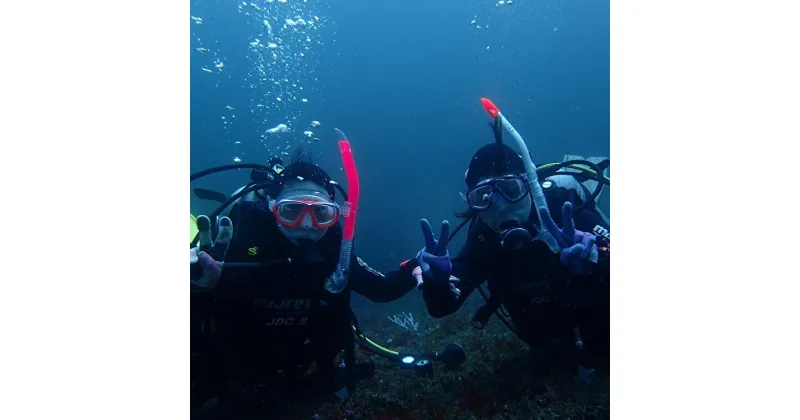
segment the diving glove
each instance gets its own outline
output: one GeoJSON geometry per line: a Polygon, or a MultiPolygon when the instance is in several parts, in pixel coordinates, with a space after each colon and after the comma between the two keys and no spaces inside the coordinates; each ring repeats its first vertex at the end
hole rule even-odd
{"type": "Polygon", "coordinates": [[[227,217],[220,218],[217,223],[217,233],[216,240],[212,240],[211,224],[209,218],[205,215],[197,217],[198,237],[198,246],[190,250],[190,278],[192,285],[204,289],[214,288],[217,284],[221,275],[223,261],[233,234],[233,225],[231,219],[227,217]]]}
{"type": "MultiPolygon", "coordinates": [[[[416,257],[423,278],[428,281],[431,281],[437,284],[444,284],[449,282],[452,266],[447,246],[449,239],[449,222],[445,220],[442,224],[439,240],[435,239],[430,223],[425,219],[421,219],[421,226],[425,240],[425,247],[419,251],[416,257]]],[[[418,277],[418,288],[421,288],[423,283],[420,282],[418,277]]]]}
{"type": "MultiPolygon", "coordinates": [[[[451,291],[456,299],[461,296],[461,291],[456,286],[460,281],[460,279],[454,276],[450,275],[448,284],[451,291]]],[[[416,267],[412,272],[413,277],[417,280],[417,289],[421,290],[424,284],[424,280],[421,267],[416,267]]]]}
{"type": "Polygon", "coordinates": [[[545,207],[539,209],[544,227],[556,240],[560,248],[560,260],[569,270],[573,275],[586,275],[590,273],[594,265],[597,261],[598,249],[595,244],[597,237],[592,234],[580,231],[575,229],[575,224],[572,214],[572,202],[565,202],[562,208],[562,217],[563,227],[559,228],[555,223],[550,215],[549,210],[545,207]]]}

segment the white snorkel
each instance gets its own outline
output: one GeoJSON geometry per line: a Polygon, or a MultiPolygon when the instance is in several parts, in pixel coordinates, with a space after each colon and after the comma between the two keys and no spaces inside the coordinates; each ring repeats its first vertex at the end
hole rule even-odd
{"type": "Polygon", "coordinates": [[[534,204],[539,222],[540,231],[535,239],[541,240],[548,244],[548,245],[553,252],[559,252],[560,248],[556,240],[544,227],[542,220],[541,208],[547,208],[547,203],[541,185],[539,184],[537,170],[530,156],[530,154],[524,141],[519,134],[491,100],[485,98],[481,98],[481,103],[489,115],[493,118],[498,119],[505,129],[514,139],[522,155],[522,159],[526,170],[526,177],[528,181],[534,204]]]}
{"type": "MultiPolygon", "coordinates": [[[[539,222],[539,232],[535,239],[544,241],[554,253],[560,252],[561,249],[556,240],[545,227],[540,209],[548,207],[543,191],[538,179],[537,169],[532,160],[526,144],[520,135],[492,101],[486,98],[481,98],[481,103],[489,115],[493,118],[499,120],[503,127],[511,136],[515,141],[522,155],[522,159],[525,167],[527,178],[539,222]]],[[[598,256],[596,249],[592,251],[589,260],[596,263],[598,256]]]]}

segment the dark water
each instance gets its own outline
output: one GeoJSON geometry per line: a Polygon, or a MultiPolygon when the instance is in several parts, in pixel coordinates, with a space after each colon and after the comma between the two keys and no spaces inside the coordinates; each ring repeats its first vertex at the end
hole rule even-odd
{"type": "MultiPolygon", "coordinates": [[[[191,21],[191,167],[193,172],[239,159],[263,164],[269,157],[307,143],[321,167],[345,184],[333,126],[345,131],[351,142],[361,178],[361,200],[356,239],[356,252],[378,270],[389,270],[423,246],[419,218],[428,218],[435,227],[464,205],[457,192],[464,190],[463,174],[476,148],[493,141],[486,114],[478,99],[490,97],[524,137],[537,163],[559,162],[565,154],[609,156],[609,2],[588,0],[521,0],[498,6],[497,1],[457,0],[419,1],[293,0],[255,3],[259,9],[233,1],[192,1],[191,14],[202,19],[202,25],[191,21]],[[270,136],[264,131],[283,122],[291,131],[270,136]],[[311,120],[322,122],[320,128],[310,128],[311,120]],[[215,65],[215,59],[225,64],[221,72],[215,65]],[[194,49],[207,48],[205,55],[194,49]],[[263,22],[266,17],[272,34],[263,22]]],[[[378,306],[356,298],[355,307],[362,317],[411,310],[425,320],[424,306],[418,293],[411,293],[398,302],[378,306]]],[[[248,170],[209,178],[195,184],[229,193],[247,182],[248,170]]],[[[214,207],[192,197],[192,213],[207,213],[214,207]]],[[[451,254],[461,248],[461,237],[451,246],[451,254]]],[[[600,204],[607,210],[607,198],[600,204]]]]}

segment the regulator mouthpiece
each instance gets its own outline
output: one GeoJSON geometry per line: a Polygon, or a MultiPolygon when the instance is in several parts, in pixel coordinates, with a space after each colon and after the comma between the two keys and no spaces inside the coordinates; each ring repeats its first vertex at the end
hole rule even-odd
{"type": "Polygon", "coordinates": [[[501,245],[505,250],[519,251],[523,251],[527,249],[531,246],[532,240],[531,234],[526,229],[519,227],[512,227],[504,230],[501,235],[501,245]]]}

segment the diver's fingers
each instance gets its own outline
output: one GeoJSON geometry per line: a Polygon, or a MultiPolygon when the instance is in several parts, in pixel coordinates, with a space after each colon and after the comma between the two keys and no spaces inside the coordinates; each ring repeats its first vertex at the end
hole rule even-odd
{"type": "Polygon", "coordinates": [[[211,255],[204,251],[202,251],[197,254],[198,259],[198,263],[205,269],[220,269],[218,262],[211,255]]]}
{"type": "Polygon", "coordinates": [[[424,250],[421,254],[421,259],[429,263],[433,262],[434,263],[441,260],[441,257],[425,251],[424,250]]]}
{"type": "Polygon", "coordinates": [[[431,224],[425,219],[421,219],[420,223],[425,241],[425,251],[431,252],[435,250],[436,244],[433,234],[431,224]]]}
{"type": "Polygon", "coordinates": [[[580,258],[584,249],[583,244],[575,244],[562,252],[561,259],[562,263],[569,266],[569,265],[574,264],[576,260],[580,258]]]}
{"type": "Polygon", "coordinates": [[[231,239],[233,235],[233,225],[232,221],[229,217],[225,216],[225,217],[220,218],[217,226],[218,230],[217,239],[216,237],[215,243],[221,242],[227,244],[231,239]]]}
{"type": "Polygon", "coordinates": [[[455,285],[451,283],[449,286],[451,291],[452,291],[456,300],[461,297],[461,292],[455,285]]]}
{"type": "Polygon", "coordinates": [[[203,269],[203,276],[199,282],[199,284],[204,285],[204,287],[215,287],[220,277],[222,269],[216,260],[212,256],[205,252],[200,252],[198,255],[198,260],[200,265],[203,269]]]}
{"type": "Polygon", "coordinates": [[[595,245],[596,240],[596,236],[586,234],[583,239],[583,243],[584,248],[581,253],[581,259],[587,259],[595,245]]]}
{"type": "Polygon", "coordinates": [[[444,255],[447,251],[447,247],[450,237],[450,232],[449,234],[450,228],[449,221],[446,220],[442,221],[441,229],[436,251],[436,255],[444,255]]]}
{"type": "Polygon", "coordinates": [[[420,256],[421,265],[424,273],[428,273],[430,269],[431,265],[432,265],[438,269],[442,269],[442,263],[441,258],[437,256],[427,252],[423,251],[420,256]]]}
{"type": "Polygon", "coordinates": [[[430,264],[425,261],[423,260],[425,259],[420,259],[419,263],[423,273],[428,273],[430,270],[430,264]]]}
{"type": "Polygon", "coordinates": [[[575,242],[575,226],[574,221],[572,215],[572,203],[567,200],[562,207],[562,230],[563,234],[566,238],[570,245],[575,242]]]}
{"type": "Polygon", "coordinates": [[[212,245],[211,230],[211,226],[210,219],[206,215],[202,215],[196,218],[196,223],[198,230],[198,246],[200,250],[204,250],[209,249],[212,245]]]}
{"type": "Polygon", "coordinates": [[[545,207],[539,208],[539,213],[541,217],[544,230],[548,231],[556,240],[559,246],[563,248],[572,245],[566,243],[563,238],[560,229],[556,225],[551,216],[548,209],[545,207]]]}
{"type": "Polygon", "coordinates": [[[417,288],[421,290],[423,286],[424,282],[421,266],[417,266],[412,272],[412,276],[413,276],[417,283],[417,288]]]}
{"type": "Polygon", "coordinates": [[[233,234],[233,223],[229,217],[223,217],[219,219],[218,226],[218,232],[216,240],[211,249],[210,254],[219,261],[223,261],[233,234]]]}
{"type": "Polygon", "coordinates": [[[456,287],[459,282],[460,284],[460,279],[456,277],[451,275],[449,279],[449,287],[450,289],[453,293],[456,300],[461,296],[461,290],[456,287]]]}

